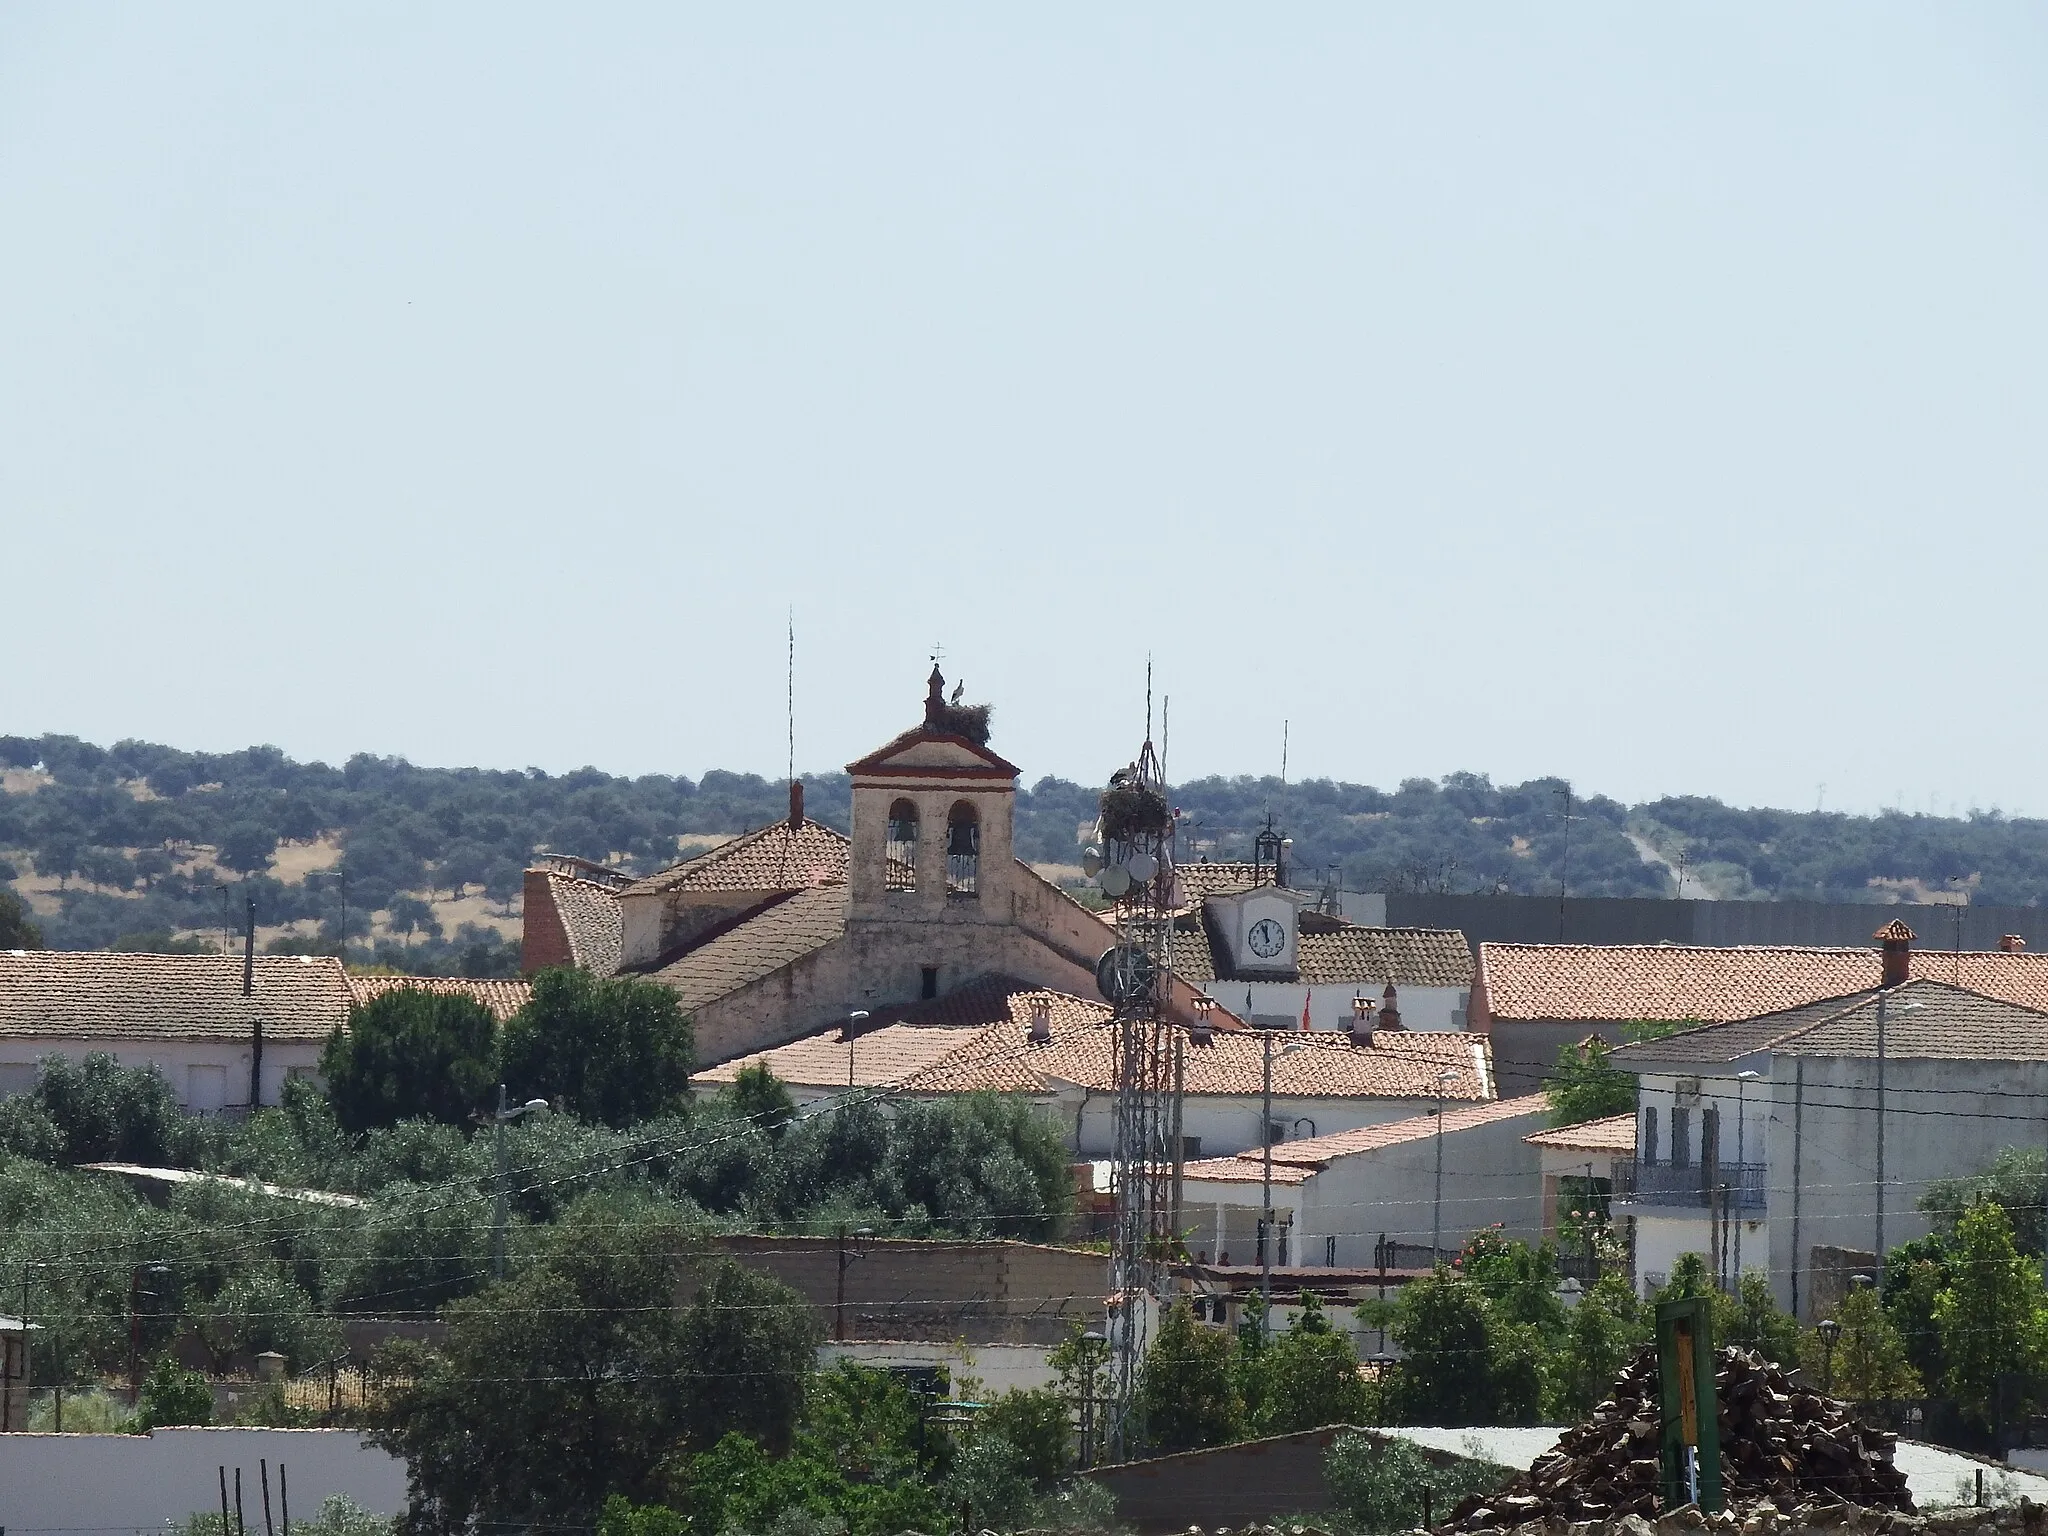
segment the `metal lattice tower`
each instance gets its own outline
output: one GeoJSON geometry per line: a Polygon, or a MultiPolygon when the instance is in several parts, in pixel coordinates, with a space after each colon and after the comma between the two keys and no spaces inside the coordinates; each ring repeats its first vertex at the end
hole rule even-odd
{"type": "Polygon", "coordinates": [[[1112,898],[1122,943],[1103,963],[1118,969],[1105,991],[1114,1006],[1116,1106],[1112,1183],[1115,1211],[1110,1278],[1112,1308],[1106,1425],[1111,1455],[1121,1457],[1142,1358],[1148,1344],[1148,1299],[1165,1303],[1169,1265],[1179,1252],[1180,1115],[1183,1032],[1168,1008],[1169,969],[1168,940],[1179,895],[1175,866],[1175,830],[1158,757],[1148,739],[1135,764],[1116,775],[1104,797],[1103,841],[1104,889],[1112,898]],[[1141,809],[1136,817],[1115,814],[1134,805],[1141,809]]]}

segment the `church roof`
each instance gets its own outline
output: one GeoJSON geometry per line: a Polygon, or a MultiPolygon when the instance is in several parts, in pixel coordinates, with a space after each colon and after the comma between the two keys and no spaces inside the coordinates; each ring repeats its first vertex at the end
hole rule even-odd
{"type": "Polygon", "coordinates": [[[793,832],[787,821],[778,821],[730,840],[706,852],[628,885],[620,894],[627,896],[683,890],[710,891],[753,891],[798,890],[848,879],[850,844],[848,837],[829,826],[806,819],[793,832]]]}
{"type": "MultiPolygon", "coordinates": [[[[1456,930],[1369,927],[1334,921],[1303,921],[1296,932],[1297,981],[1314,986],[1346,986],[1375,982],[1403,987],[1471,987],[1474,966],[1464,936],[1456,930]]],[[[1167,945],[1172,970],[1192,983],[1207,985],[1229,978],[1228,949],[1199,908],[1179,915],[1167,945]]]]}

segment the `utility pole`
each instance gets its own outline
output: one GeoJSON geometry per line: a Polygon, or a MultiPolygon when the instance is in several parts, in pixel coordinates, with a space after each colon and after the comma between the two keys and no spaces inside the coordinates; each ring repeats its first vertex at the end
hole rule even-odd
{"type": "Polygon", "coordinates": [[[1563,840],[1560,871],[1560,886],[1558,916],[1558,941],[1561,945],[1565,941],[1566,921],[1566,899],[1568,887],[1569,847],[1569,830],[1571,822],[1571,789],[1567,782],[1560,791],[1564,801],[1563,826],[1563,840]]]}
{"type": "Polygon", "coordinates": [[[1886,1153],[1886,1085],[1888,988],[1880,987],[1876,1006],[1876,1090],[1877,1112],[1876,1135],[1875,1263],[1881,1273],[1885,1258],[1886,1153]]]}
{"type": "Polygon", "coordinates": [[[1271,1277],[1274,1216],[1272,1194],[1272,1088],[1273,1035],[1269,1030],[1262,1035],[1262,1210],[1260,1232],[1261,1288],[1261,1344],[1270,1338],[1271,1277]]]}
{"type": "MultiPolygon", "coordinates": [[[[261,1107],[261,1080],[264,1043],[262,1018],[259,1011],[252,1008],[252,1046],[249,1106],[251,1114],[261,1107]]],[[[252,895],[247,899],[246,908],[242,987],[242,995],[246,998],[253,996],[253,966],[256,917],[256,902],[252,895]]]]}
{"type": "Polygon", "coordinates": [[[1432,1271],[1440,1262],[1441,1236],[1441,1217],[1443,1182],[1443,1120],[1444,1084],[1457,1074],[1449,1070],[1439,1074],[1436,1081],[1435,1170],[1432,1234],[1432,1271]]]}

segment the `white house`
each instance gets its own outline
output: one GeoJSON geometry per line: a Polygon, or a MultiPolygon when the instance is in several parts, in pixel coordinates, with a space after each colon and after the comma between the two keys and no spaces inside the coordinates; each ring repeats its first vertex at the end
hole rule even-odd
{"type": "Polygon", "coordinates": [[[1411,1029],[1438,1032],[1465,1030],[1475,967],[1464,936],[1455,930],[1367,927],[1319,909],[1313,897],[1278,883],[1280,865],[1261,863],[1189,863],[1178,870],[1186,904],[1177,919],[1170,945],[1171,969],[1256,1025],[1275,1028],[1300,1028],[1305,1011],[1310,1028],[1348,1030],[1354,1021],[1354,999],[1366,999],[1375,1011],[1397,999],[1397,1019],[1411,1029]]]}
{"type": "Polygon", "coordinates": [[[1810,1320],[1817,1249],[1883,1252],[1930,1230],[1917,1201],[1932,1181],[1978,1172],[2005,1147],[2037,1145],[2048,1110],[2048,1013],[1932,980],[1907,978],[1904,925],[1886,942],[1885,986],[1618,1048],[1608,1059],[1638,1077],[1637,1150],[1634,1163],[1617,1163],[1616,1213],[1634,1218],[1638,1281],[1645,1290],[1663,1281],[1679,1254],[1698,1251],[1726,1284],[1752,1268],[1768,1273],[1779,1304],[1810,1320]]]}
{"type": "Polygon", "coordinates": [[[307,956],[257,956],[246,977],[242,957],[15,950],[0,952],[0,1094],[32,1089],[42,1059],[108,1053],[125,1066],[153,1066],[163,1073],[186,1111],[203,1114],[276,1103],[288,1076],[314,1074],[326,1038],[346,1020],[354,995],[339,960],[307,956]]]}
{"type": "MultiPolygon", "coordinates": [[[[1115,1034],[1106,1005],[1003,978],[986,978],[943,999],[881,1011],[850,1042],[838,1027],[701,1071],[693,1081],[714,1088],[729,1083],[748,1065],[765,1065],[803,1103],[828,1102],[852,1089],[903,1097],[982,1091],[1025,1094],[1059,1119],[1076,1160],[1108,1158],[1115,1147],[1115,1034]]],[[[1488,1102],[1494,1097],[1487,1043],[1480,1035],[1379,1029],[1355,1042],[1351,1033],[1256,1030],[1216,1029],[1206,1045],[1184,1036],[1182,1134],[1186,1156],[1196,1158],[1407,1119],[1442,1097],[1450,1105],[1488,1102]],[[1267,1053],[1272,1057],[1270,1107],[1264,1091],[1267,1053]]]]}
{"type": "MultiPolygon", "coordinates": [[[[1540,1237],[1543,1215],[1537,1153],[1524,1139],[1548,1111],[1542,1095],[1475,1103],[1277,1146],[1270,1153],[1276,1264],[1361,1269],[1376,1263],[1383,1241],[1423,1256],[1437,1240],[1446,1259],[1475,1231],[1498,1224],[1510,1237],[1533,1241],[1540,1237]]],[[[1187,1164],[1182,1193],[1183,1225],[1198,1263],[1262,1263],[1259,1232],[1268,1156],[1260,1149],[1187,1164]]]]}

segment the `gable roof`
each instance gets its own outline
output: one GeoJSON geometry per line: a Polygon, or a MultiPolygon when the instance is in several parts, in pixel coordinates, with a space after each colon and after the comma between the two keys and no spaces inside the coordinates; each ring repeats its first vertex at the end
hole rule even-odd
{"type": "Polygon", "coordinates": [[[709,1003],[780,969],[845,935],[849,904],[848,888],[842,884],[800,890],[776,897],[744,921],[717,934],[648,974],[675,989],[684,1011],[709,1003]]]}
{"type": "MultiPolygon", "coordinates": [[[[1617,945],[1553,945],[1485,942],[1479,946],[1485,1011],[1491,1020],[1550,1020],[1593,1023],[1641,1020],[1715,1022],[1753,1017],[1878,987],[1882,975],[1880,951],[1864,947],[1617,945]]],[[[1914,950],[1909,955],[1910,976],[1949,983],[2026,1008],[2048,1010],[2048,952],[1914,950]]]]}
{"type": "MultiPolygon", "coordinates": [[[[1343,986],[1391,982],[1398,987],[1471,987],[1474,967],[1464,935],[1456,930],[1409,928],[1371,928],[1326,918],[1321,922],[1302,922],[1297,929],[1296,951],[1298,982],[1319,986],[1343,986]]],[[[1226,974],[1229,949],[1199,908],[1177,915],[1168,943],[1169,965],[1177,975],[1201,986],[1216,982],[1226,974]]]]}
{"type": "Polygon", "coordinates": [[[1548,1149],[1602,1153],[1632,1153],[1636,1150],[1637,1118],[1633,1113],[1623,1113],[1570,1126],[1533,1133],[1522,1139],[1529,1144],[1548,1149]]]}
{"type": "Polygon", "coordinates": [[[242,995],[242,957],[15,950],[0,952],[0,1037],[94,1040],[250,1038],[259,1019],[269,1040],[323,1040],[345,1023],[353,995],[340,961],[326,956],[257,956],[253,962],[253,992],[242,995]]]}
{"type": "MultiPolygon", "coordinates": [[[[1271,1150],[1276,1180],[1284,1166],[1304,1176],[1328,1167],[1337,1158],[1433,1139],[1439,1131],[1439,1116],[1429,1113],[1391,1122],[1289,1142],[1276,1143],[1271,1150]]],[[[1501,1122],[1548,1114],[1549,1106],[1544,1094],[1531,1095],[1446,1109],[1441,1118],[1441,1132],[1447,1136],[1501,1122]]],[[[1252,1149],[1227,1158],[1198,1160],[1183,1167],[1187,1179],[1262,1180],[1265,1158],[1263,1149],[1252,1149]]]]}
{"type": "Polygon", "coordinates": [[[1022,770],[993,751],[967,737],[921,725],[898,735],[884,746],[845,766],[847,774],[862,777],[949,777],[991,779],[1016,779],[1022,770]],[[965,753],[975,760],[970,764],[942,761],[929,752],[920,754],[917,748],[943,745],[965,753]]]}
{"type": "Polygon", "coordinates": [[[982,1033],[978,1027],[925,1027],[896,1023],[865,1030],[849,1046],[838,1027],[694,1073],[693,1082],[715,1085],[731,1084],[744,1068],[764,1065],[777,1079],[789,1085],[806,1088],[884,1087],[903,1081],[971,1043],[982,1033]]]}
{"type": "Polygon", "coordinates": [[[850,842],[845,835],[826,825],[806,819],[793,831],[784,819],[726,841],[704,853],[627,885],[620,895],[631,896],[674,891],[765,891],[803,889],[848,879],[850,842]]]}
{"type": "MultiPolygon", "coordinates": [[[[1750,1018],[1706,1025],[1661,1038],[1617,1047],[1606,1059],[1616,1066],[1640,1072],[1666,1068],[1730,1063],[1763,1051],[1799,1056],[1875,1057],[1878,990],[1870,989],[1750,1018]]],[[[1914,978],[1886,993],[1886,1054],[1890,1059],[2048,1060],[2048,1013],[1938,982],[1914,978]]]]}
{"type": "Polygon", "coordinates": [[[616,888],[549,869],[545,871],[547,891],[568,941],[571,963],[601,978],[616,975],[623,961],[622,917],[616,888]]]}
{"type": "Polygon", "coordinates": [[[397,988],[412,988],[439,995],[460,995],[470,997],[488,1009],[498,1023],[503,1024],[527,1002],[531,995],[531,983],[525,980],[497,978],[426,977],[402,975],[351,975],[348,979],[352,1002],[358,1006],[397,988]]]}

